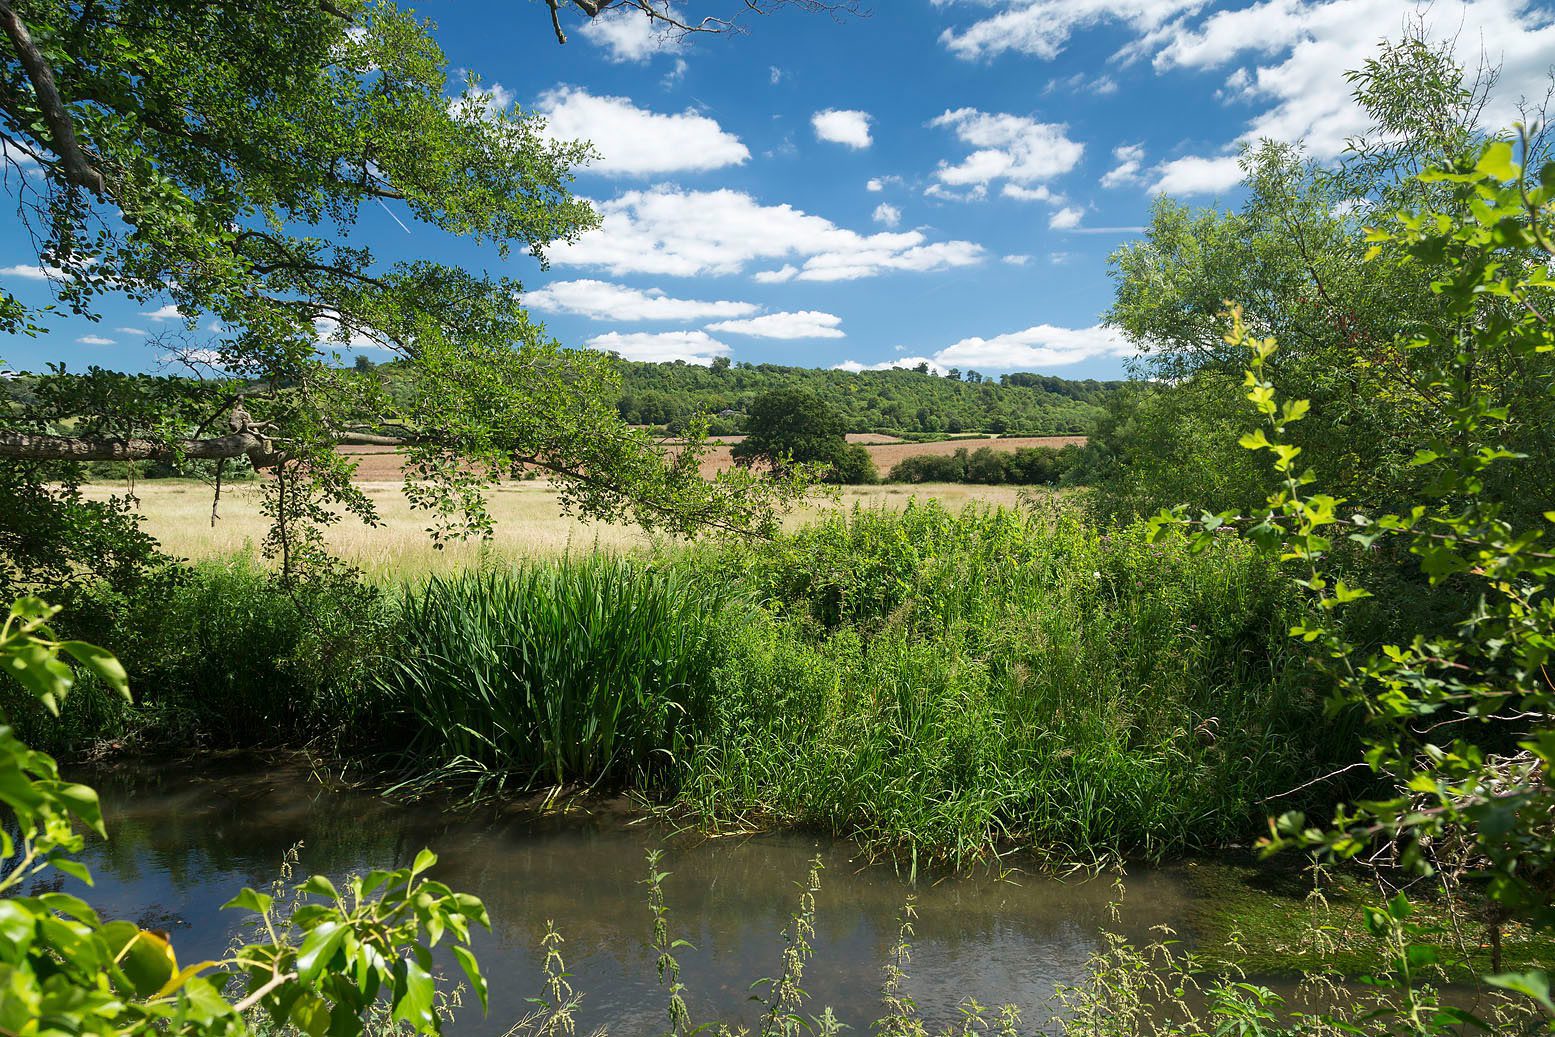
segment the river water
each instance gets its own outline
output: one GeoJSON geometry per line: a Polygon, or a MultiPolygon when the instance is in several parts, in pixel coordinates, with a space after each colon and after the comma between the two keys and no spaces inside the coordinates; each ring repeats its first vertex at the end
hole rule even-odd
{"type": "Polygon", "coordinates": [[[858,1033],[880,1015],[879,988],[904,902],[914,894],[918,913],[907,990],[934,1027],[954,1019],[966,997],[991,1005],[1016,1003],[1031,1030],[1049,1021],[1054,987],[1077,980],[1108,927],[1140,940],[1154,924],[1182,926],[1190,901],[1178,871],[1141,869],[1130,872],[1121,922],[1112,923],[1113,877],[1062,879],[1031,873],[919,873],[914,884],[890,865],[873,864],[851,843],[794,834],[710,839],[635,820],[618,805],[544,816],[518,808],[463,811],[424,801],[409,804],[319,783],[300,764],[235,758],[154,768],[116,768],[89,776],[102,794],[112,838],[86,855],[98,881],[92,900],[108,914],[170,931],[181,961],[220,956],[242,919],[218,908],[244,884],[261,889],[275,880],[287,849],[301,842],[299,878],[316,871],[336,876],[408,863],[424,845],[440,855],[436,878],[485,899],[494,926],[475,945],[491,987],[491,1011],[484,1019],[473,1003],[457,1014],[453,1034],[503,1034],[543,990],[541,941],[549,919],[560,931],[571,984],[584,996],[577,1022],[583,1034],[603,1025],[615,1036],[664,1032],[664,1002],[647,944],[651,923],[643,882],[646,850],[660,848],[673,935],[693,945],[678,953],[693,1019],[752,1023],[762,1010],[750,1000],[752,981],[778,973],[785,926],[813,856],[825,864],[817,906],[815,953],[803,979],[813,1013],[827,1004],[858,1033]]]}

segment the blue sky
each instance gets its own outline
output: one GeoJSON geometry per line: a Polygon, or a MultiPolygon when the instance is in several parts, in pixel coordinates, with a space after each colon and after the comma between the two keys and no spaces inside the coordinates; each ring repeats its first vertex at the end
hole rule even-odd
{"type": "MultiPolygon", "coordinates": [[[[1156,0],[870,0],[866,18],[788,12],[741,19],[745,32],[677,38],[657,34],[633,11],[566,20],[571,42],[558,46],[541,3],[439,0],[419,5],[455,68],[476,71],[494,100],[545,113],[556,135],[592,139],[601,159],[580,172],[576,188],[604,214],[605,226],[573,247],[553,248],[548,272],[522,253],[506,259],[443,237],[386,208],[369,210],[358,232],[387,259],[429,257],[505,273],[524,282],[528,303],[563,343],[612,349],[635,359],[732,360],[822,366],[918,363],[995,373],[1024,369],[1073,377],[1119,377],[1130,346],[1099,321],[1112,296],[1107,254],[1137,236],[1158,193],[1202,204],[1235,204],[1239,144],[1265,136],[1300,142],[1325,159],[1361,128],[1341,75],[1417,15],[1473,62],[1482,51],[1503,70],[1488,119],[1510,122],[1519,96],[1541,97],[1555,50],[1555,15],[1548,4],[1495,0],[1418,5],[1391,0],[1273,0],[1245,5],[1156,0]]],[[[150,371],[159,361],[146,336],[178,319],[146,306],[108,300],[97,323],[61,317],[40,340],[0,340],[0,360],[22,370],[50,361],[150,371]]],[[[15,219],[0,224],[0,279],[25,301],[45,301],[50,291],[15,219]]],[[[686,0],[678,9],[691,16],[740,10],[738,0],[686,0]]]]}

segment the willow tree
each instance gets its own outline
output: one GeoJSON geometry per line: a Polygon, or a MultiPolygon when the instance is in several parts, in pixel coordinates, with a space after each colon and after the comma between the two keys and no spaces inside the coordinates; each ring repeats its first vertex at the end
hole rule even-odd
{"type": "MultiPolygon", "coordinates": [[[[427,236],[471,239],[499,259],[520,248],[543,265],[545,248],[596,227],[597,215],[570,192],[572,168],[589,157],[589,145],[549,140],[539,120],[514,105],[502,109],[474,80],[454,84],[428,25],[388,4],[340,0],[79,0],[1,0],[0,128],[10,189],[60,307],[92,318],[106,295],[177,306],[188,330],[219,329],[186,354],[203,377],[172,378],[58,371],[0,404],[0,587],[132,562],[145,545],[118,505],[89,503],[76,491],[81,461],[206,459],[220,468],[240,459],[265,473],[264,505],[274,525],[266,545],[290,573],[318,548],[318,526],[344,511],[375,522],[372,503],[352,486],[342,442],[399,443],[412,503],[430,510],[435,537],[489,531],[482,489],[495,478],[539,468],[561,482],[565,506],[589,518],[627,519],[664,529],[768,530],[798,484],[735,472],[712,482],[698,477],[698,444],[671,457],[616,416],[612,358],[559,345],[522,308],[522,284],[507,277],[428,260],[381,262],[359,220],[382,204],[419,223],[427,236]],[[331,359],[331,347],[367,341],[395,356],[395,393],[371,372],[347,370],[331,359]]],[[[0,292],[0,333],[39,335],[46,315],[0,292]]]]}

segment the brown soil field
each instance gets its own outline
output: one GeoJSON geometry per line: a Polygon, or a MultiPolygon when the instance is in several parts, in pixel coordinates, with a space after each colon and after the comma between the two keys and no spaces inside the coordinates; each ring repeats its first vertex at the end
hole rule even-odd
{"type": "MultiPolygon", "coordinates": [[[[961,448],[974,449],[985,446],[1001,451],[1012,452],[1022,448],[1040,446],[1054,448],[1087,443],[1084,436],[1016,437],[989,437],[981,439],[964,439],[925,443],[908,443],[892,437],[872,434],[848,434],[848,441],[866,445],[882,477],[896,464],[908,457],[920,455],[948,455],[961,448]]],[[[401,478],[401,467],[398,455],[392,447],[352,447],[342,451],[357,461],[358,467],[354,479],[360,482],[378,482],[393,481],[401,478]]],[[[743,440],[743,436],[725,436],[713,440],[716,444],[703,460],[702,475],[709,477],[732,466],[731,446],[743,440]]]]}

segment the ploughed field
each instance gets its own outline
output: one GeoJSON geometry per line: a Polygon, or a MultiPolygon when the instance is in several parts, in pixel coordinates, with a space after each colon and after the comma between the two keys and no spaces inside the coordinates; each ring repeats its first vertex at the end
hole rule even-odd
{"type": "MultiPolygon", "coordinates": [[[[848,434],[848,442],[865,444],[881,476],[887,474],[892,466],[911,456],[952,454],[958,449],[974,450],[985,446],[1001,452],[1010,452],[1029,447],[1060,448],[1071,445],[1083,446],[1087,441],[1085,436],[981,437],[922,443],[907,442],[893,437],[870,433],[848,434]]],[[[401,478],[401,466],[398,453],[391,447],[352,447],[345,450],[357,463],[356,480],[364,482],[392,481],[401,478]]],[[[712,437],[714,445],[703,460],[702,473],[707,478],[732,466],[731,447],[743,440],[743,436],[712,437]]]]}

